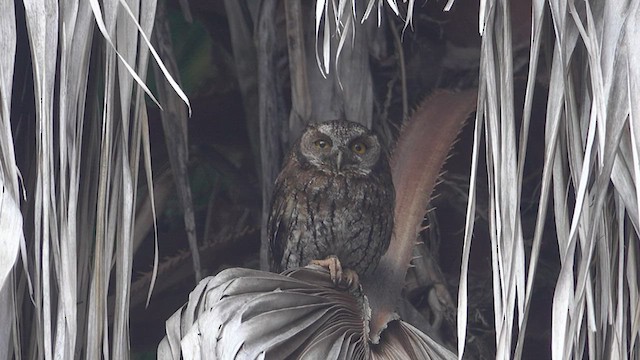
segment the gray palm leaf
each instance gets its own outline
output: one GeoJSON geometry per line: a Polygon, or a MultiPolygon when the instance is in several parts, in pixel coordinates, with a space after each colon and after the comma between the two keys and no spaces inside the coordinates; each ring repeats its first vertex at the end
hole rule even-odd
{"type": "Polygon", "coordinates": [[[261,271],[238,268],[227,269],[216,276],[203,279],[189,296],[189,301],[167,321],[167,335],[158,347],[158,359],[180,359],[181,354],[187,359],[280,359],[293,358],[318,359],[456,359],[454,354],[411,325],[401,320],[392,321],[378,344],[371,344],[368,334],[370,309],[366,298],[361,292],[357,294],[336,290],[326,270],[315,266],[292,270],[281,275],[261,271]]]}

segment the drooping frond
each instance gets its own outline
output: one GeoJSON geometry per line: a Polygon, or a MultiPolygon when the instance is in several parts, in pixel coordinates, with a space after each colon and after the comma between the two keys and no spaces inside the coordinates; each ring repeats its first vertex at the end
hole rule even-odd
{"type": "Polygon", "coordinates": [[[162,68],[161,75],[188,105],[186,96],[166,69],[149,41],[155,19],[156,1],[113,0],[109,1],[41,1],[25,0],[22,5],[4,1],[0,7],[0,27],[3,32],[0,59],[0,142],[2,160],[0,170],[0,281],[2,303],[0,314],[4,334],[0,347],[0,357],[7,358],[113,358],[125,359],[129,357],[129,300],[133,254],[132,244],[140,152],[144,146],[146,169],[150,171],[148,132],[144,94],[155,100],[145,81],[149,53],[162,68]],[[20,201],[16,153],[22,160],[24,179],[24,201],[20,201]],[[33,141],[16,142],[11,132],[23,128],[22,139],[32,136],[33,141]],[[107,293],[111,285],[115,290],[115,304],[107,304],[107,293]],[[24,39],[30,45],[16,48],[16,38],[24,39]],[[18,247],[22,248],[22,264],[15,261],[18,247]],[[12,277],[7,277],[8,269],[13,269],[12,277]]]}
{"type": "MultiPolygon", "coordinates": [[[[380,26],[386,5],[397,16],[404,18],[407,25],[411,24],[415,0],[409,0],[406,9],[406,14],[402,14],[397,0],[367,0],[366,4],[355,0],[341,0],[337,1],[321,0],[316,0],[315,15],[316,60],[319,67],[325,76],[331,71],[330,65],[338,63],[345,42],[352,41],[356,30],[356,23],[363,23],[374,15],[380,26]],[[332,40],[335,35],[339,41],[332,40]]],[[[401,3],[407,3],[406,0],[401,3]]]]}
{"type": "MultiPolygon", "coordinates": [[[[635,257],[638,246],[638,195],[637,100],[635,95],[640,78],[634,66],[638,58],[638,18],[640,14],[637,3],[601,2],[567,3],[549,0],[550,18],[546,19],[545,2],[533,1],[531,43],[527,84],[522,119],[515,119],[513,104],[513,57],[509,1],[486,1],[486,14],[481,14],[483,32],[480,72],[480,87],[470,195],[463,267],[467,264],[472,231],[475,195],[476,169],[481,153],[479,145],[484,136],[489,184],[494,300],[497,358],[520,358],[523,349],[535,278],[548,208],[552,206],[561,265],[553,299],[552,352],[554,359],[579,358],[584,352],[590,358],[610,357],[615,358],[638,357],[638,324],[634,319],[637,312],[639,266],[635,257]],[[520,206],[525,161],[530,157],[528,144],[534,85],[541,77],[538,72],[540,48],[546,37],[554,42],[548,45],[551,63],[545,64],[550,71],[545,127],[544,164],[536,225],[533,240],[531,255],[525,260],[520,206]],[[544,34],[543,21],[550,21],[553,25],[552,34],[544,34]],[[513,348],[514,334],[518,334],[515,352],[513,348]],[[521,122],[520,134],[516,134],[516,124],[521,122]]],[[[459,357],[464,345],[466,308],[459,306],[459,357]]],[[[467,273],[463,270],[460,297],[467,296],[463,291],[467,273]]]]}

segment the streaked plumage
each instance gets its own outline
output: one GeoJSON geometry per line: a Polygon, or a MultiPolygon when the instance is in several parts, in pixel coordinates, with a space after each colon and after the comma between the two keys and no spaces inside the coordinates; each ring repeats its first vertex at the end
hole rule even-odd
{"type": "Polygon", "coordinates": [[[276,181],[268,227],[272,263],[271,270],[277,272],[306,265],[313,260],[325,258],[336,254],[343,268],[352,269],[360,275],[368,273],[373,270],[388,247],[393,226],[394,191],[387,154],[374,134],[364,127],[356,123],[338,120],[309,126],[289,153],[284,166],[276,181]]]}

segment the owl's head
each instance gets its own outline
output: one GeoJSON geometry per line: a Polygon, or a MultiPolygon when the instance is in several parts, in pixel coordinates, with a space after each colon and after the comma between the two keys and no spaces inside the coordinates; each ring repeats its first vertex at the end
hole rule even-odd
{"type": "Polygon", "coordinates": [[[355,122],[340,120],[335,120],[322,123],[309,125],[302,135],[299,144],[299,155],[302,160],[323,171],[333,173],[367,175],[386,158],[377,136],[365,127],[355,122]]]}

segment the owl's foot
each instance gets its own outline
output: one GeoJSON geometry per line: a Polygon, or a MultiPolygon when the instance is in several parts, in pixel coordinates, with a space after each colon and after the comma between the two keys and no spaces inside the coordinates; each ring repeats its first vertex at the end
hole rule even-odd
{"type": "Polygon", "coordinates": [[[351,269],[343,269],[339,260],[336,255],[331,255],[324,259],[312,260],[310,264],[316,265],[328,268],[332,280],[336,287],[352,290],[356,290],[359,286],[359,278],[357,273],[351,269]]]}

